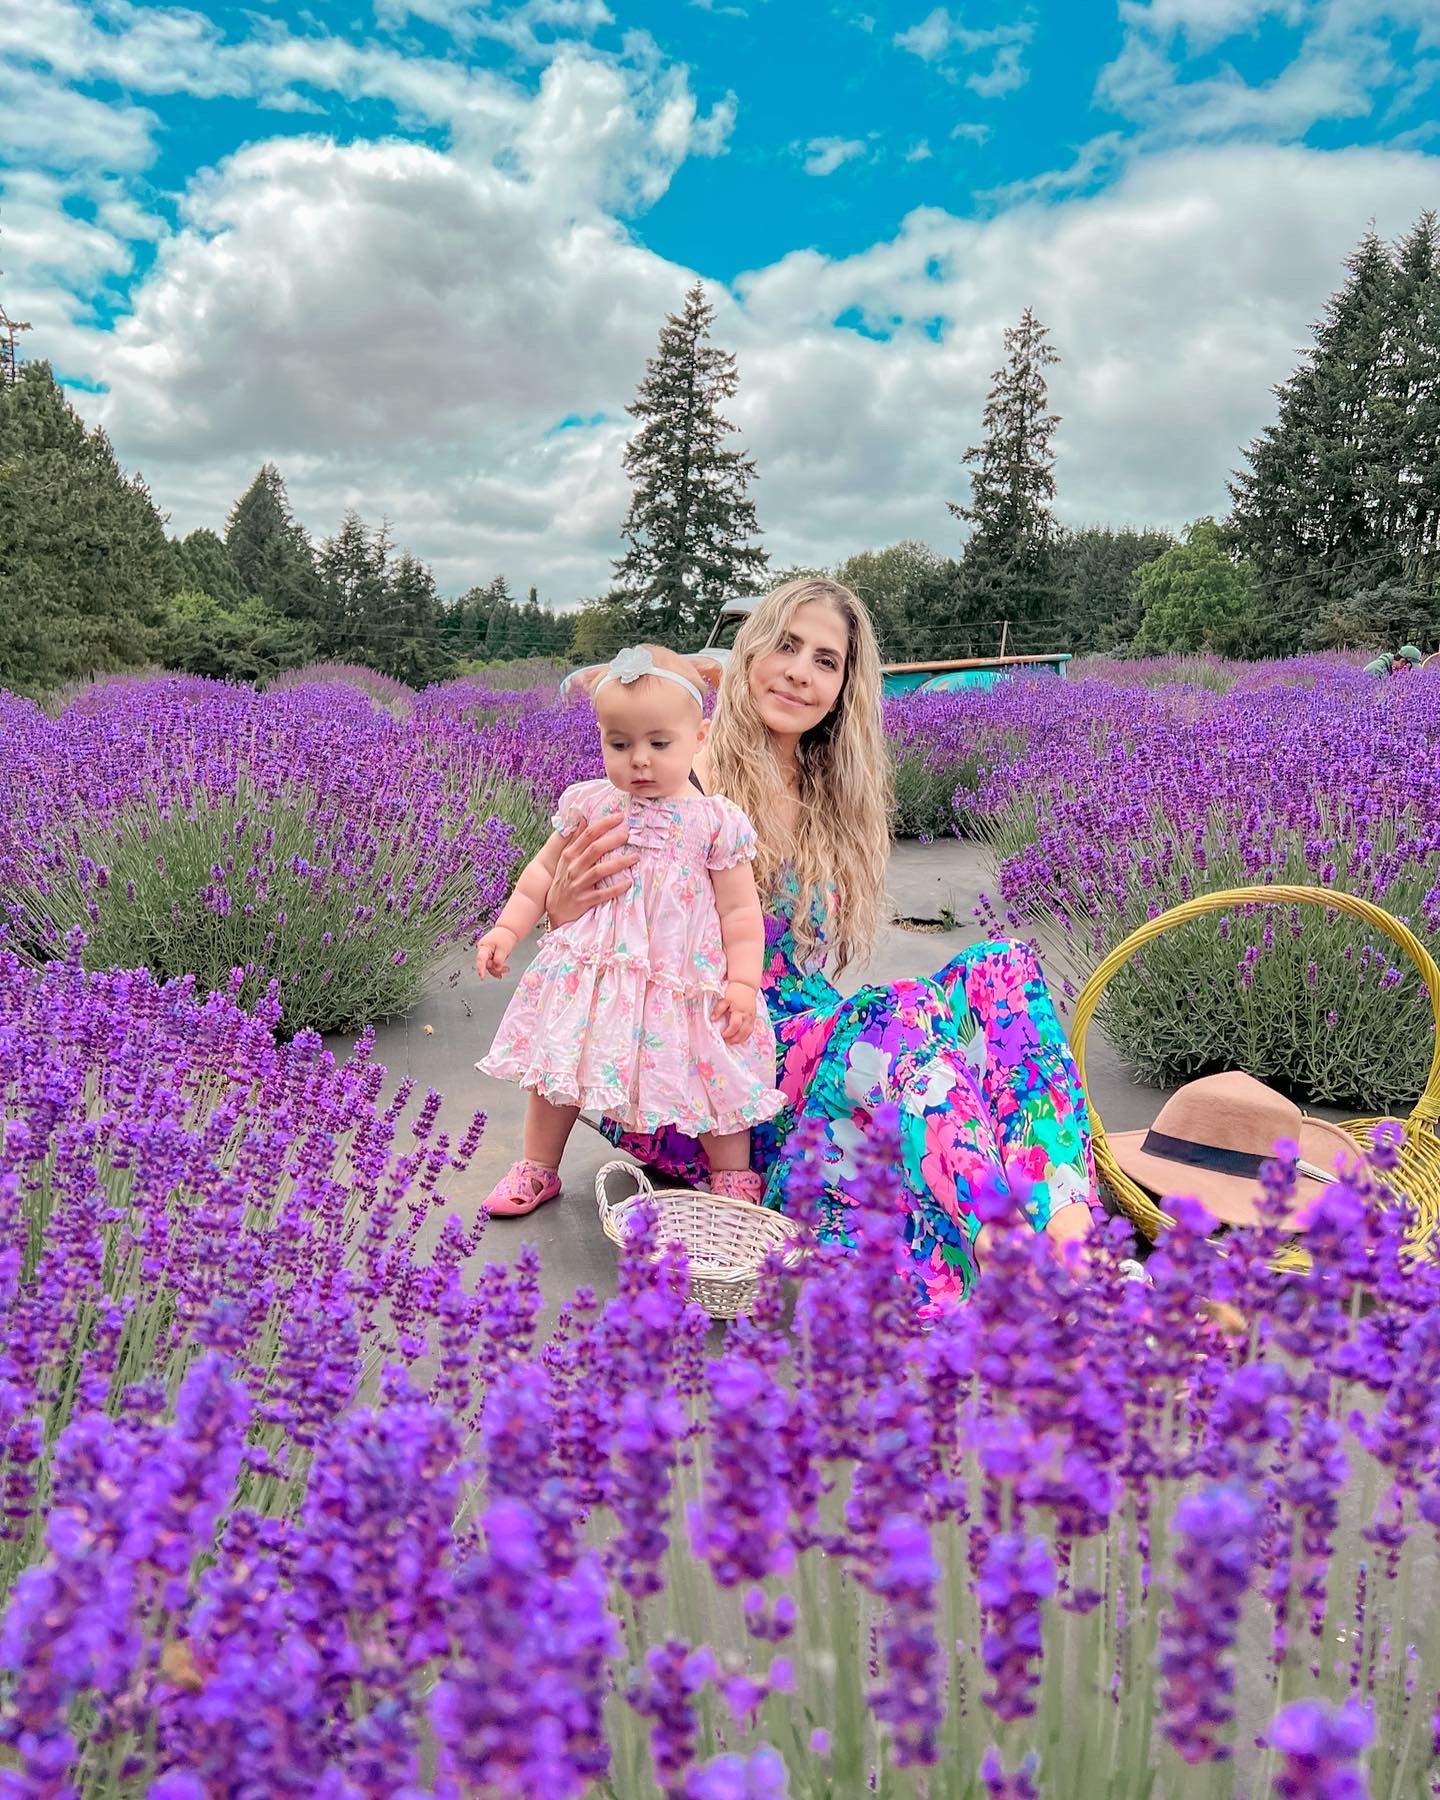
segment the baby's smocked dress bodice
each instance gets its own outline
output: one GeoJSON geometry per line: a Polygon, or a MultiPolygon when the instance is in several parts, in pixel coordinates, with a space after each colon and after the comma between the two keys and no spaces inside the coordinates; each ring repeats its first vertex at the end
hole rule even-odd
{"type": "Polygon", "coordinates": [[[552,824],[565,838],[600,817],[626,818],[630,849],[639,855],[626,892],[559,930],[584,958],[640,966],[650,978],[688,995],[722,993],[727,971],[711,874],[753,860],[756,849],[755,833],[746,816],[730,802],[692,789],[681,796],[647,799],[624,794],[605,779],[577,784],[563,793],[552,824]]]}

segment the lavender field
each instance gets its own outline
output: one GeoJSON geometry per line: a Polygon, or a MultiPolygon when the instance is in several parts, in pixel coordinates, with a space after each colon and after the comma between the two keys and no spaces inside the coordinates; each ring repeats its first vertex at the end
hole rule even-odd
{"type": "MultiPolygon", "coordinates": [[[[1430,1601],[1440,1516],[1440,1268],[1407,1255],[1385,1136],[1327,1191],[1310,1224],[1311,1272],[1277,1274],[1278,1222],[1216,1254],[1204,1213],[1181,1200],[1143,1285],[1120,1277],[1129,1237],[1117,1222],[1084,1272],[1010,1224],[1024,1196],[983,1196],[1001,1235],[971,1304],[921,1330],[892,1274],[891,1125],[881,1118],[852,1184],[858,1255],[812,1248],[796,1282],[770,1277],[753,1316],[719,1336],[686,1300],[683,1266],[640,1234],[609,1303],[581,1290],[545,1338],[536,1259],[455,1217],[450,1196],[484,1129],[440,1130],[440,1095],[387,1094],[363,1027],[410,1004],[449,950],[484,926],[566,782],[597,772],[589,715],[543,686],[500,690],[472,679],[429,690],[312,675],[266,693],[180,677],[83,688],[55,713],[0,696],[0,1787],[9,1796],[768,1800],[1089,1800],[1100,1793],[1165,1800],[1408,1800],[1440,1789],[1440,1625],[1430,1601]],[[344,1060],[319,1041],[333,1028],[362,1034],[344,1060]]],[[[913,829],[958,829],[995,847],[997,914],[1070,948],[1076,976],[1136,920],[1200,888],[1302,877],[1376,898],[1432,941],[1440,918],[1440,681],[1426,672],[1382,685],[1337,661],[1254,668],[1117,666],[1076,681],[893,705],[889,722],[913,829]]],[[[1341,922],[1259,912],[1165,941],[1117,992],[1106,1022],[1121,1052],[1160,1077],[1237,1058],[1317,1099],[1413,1100],[1430,1028],[1412,975],[1341,922]]],[[[1279,1220],[1292,1179],[1281,1162],[1267,1175],[1267,1218],[1279,1220]]]]}
{"type": "MultiPolygon", "coordinates": [[[[1316,657],[1259,665],[1227,665],[1211,659],[1104,665],[1062,685],[1015,681],[985,693],[891,701],[888,724],[902,763],[901,790],[929,830],[952,829],[988,842],[995,855],[995,891],[987,927],[1024,934],[1039,930],[1078,983],[1135,925],[1200,892],[1279,882],[1337,888],[1376,902],[1429,941],[1440,931],[1440,666],[1380,682],[1349,662],[1316,657]]],[[[1111,988],[1101,1017],[1117,1047],[1142,1078],[1162,1083],[1237,1064],[1308,1099],[1379,1112],[1416,1099],[1431,1055],[1432,1024],[1424,989],[1387,943],[1340,917],[1263,909],[1193,925],[1156,945],[1111,988]]]]}

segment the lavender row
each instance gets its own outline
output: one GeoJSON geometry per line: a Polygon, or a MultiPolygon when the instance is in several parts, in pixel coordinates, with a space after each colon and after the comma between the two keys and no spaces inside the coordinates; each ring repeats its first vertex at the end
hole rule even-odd
{"type": "Polygon", "coordinates": [[[345,679],[263,692],[191,677],[108,681],[82,691],[52,720],[31,704],[0,695],[0,929],[18,953],[37,966],[57,954],[69,930],[83,927],[89,967],[147,967],[162,978],[194,975],[203,991],[227,988],[232,968],[244,971],[241,996],[251,1001],[277,981],[285,1028],[354,1029],[409,1006],[449,946],[473,941],[502,904],[513,869],[542,831],[559,790],[597,755],[579,710],[544,694],[496,694],[463,682],[394,707],[345,679]]]}
{"type": "MultiPolygon", "coordinates": [[[[12,1796],[214,1800],[236,1794],[500,1800],[772,1800],[881,1794],[945,1800],[1082,1800],[1101,1792],[1361,1800],[1430,1791],[1435,1772],[1440,1621],[1426,1601],[1440,1522],[1440,1270],[1407,1261],[1388,1139],[1326,1191],[1309,1228],[1313,1273],[1276,1275],[1277,1224],[1216,1253],[1204,1212],[1181,1200],[1147,1286],[1118,1278],[1119,1227],[1082,1272],[1016,1223],[1023,1193],[981,1197],[1000,1234],[972,1303],[920,1331],[897,1267],[893,1120],[882,1116],[848,1183],[857,1253],[811,1249],[795,1297],[771,1274],[755,1314],[717,1343],[647,1221],[625,1253],[614,1300],[579,1291],[543,1343],[535,1256],[477,1268],[477,1233],[446,1214],[445,1188],[479,1142],[479,1120],[454,1143],[439,1130],[439,1096],[383,1095],[365,1044],[341,1065],[308,1032],[277,1042],[275,999],[248,1013],[227,996],[57,960],[38,973],[0,951],[0,1596],[0,1789],[12,1796]]],[[[1266,1175],[1266,1218],[1285,1212],[1292,1145],[1266,1175]]],[[[809,1218],[819,1163],[807,1160],[791,1202],[809,1218]]]]}
{"type": "MultiPolygon", "coordinates": [[[[1284,882],[1345,891],[1374,901],[1429,941],[1440,931],[1440,675],[1425,671],[1383,683],[1347,663],[1318,657],[1242,669],[1213,665],[1214,682],[1163,678],[1166,669],[1140,670],[1148,679],[1013,680],[991,692],[890,702],[887,724],[901,756],[922,764],[934,786],[951,777],[951,823],[991,842],[999,862],[999,892],[986,917],[990,928],[1040,930],[1067,956],[1077,983],[1132,928],[1190,897],[1223,888],[1284,882]]],[[[1414,969],[1394,945],[1344,918],[1265,909],[1197,924],[1162,940],[1112,983],[1102,1018],[1119,1049],[1144,1077],[1162,1082],[1237,1063],[1314,1098],[1379,1112],[1413,1102],[1426,1075],[1434,1033],[1430,1005],[1414,969]]]]}

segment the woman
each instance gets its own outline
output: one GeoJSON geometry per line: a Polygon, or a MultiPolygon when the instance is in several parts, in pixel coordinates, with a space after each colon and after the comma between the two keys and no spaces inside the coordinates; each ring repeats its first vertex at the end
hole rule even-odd
{"type": "MultiPolygon", "coordinates": [[[[845,1000],[825,975],[869,954],[883,921],[890,810],[890,756],[881,731],[881,670],[870,616],[849,589],[827,579],[788,582],[764,599],[742,627],[722,682],[710,736],[695,767],[698,781],[748,812],[760,838],[756,874],[767,916],[766,998],[776,1030],[785,1111],[753,1133],[753,1165],[767,1176],[766,1203],[783,1209],[793,1161],[786,1144],[798,1124],[812,1120],[825,1141],[824,1229],[845,1238],[846,1184],[856,1171],[851,1157],[880,1105],[899,1106],[904,1183],[899,1191],[911,1268],[927,1311],[965,1297],[984,1258],[985,1234],[971,1201],[986,1179],[1010,1180],[1024,1196],[1030,1224],[1061,1241],[1082,1238],[1089,1228],[1094,1176],[1085,1098],[1048,991],[1031,952],[1020,944],[992,941],[963,953],[935,976],[864,988],[845,1000]]],[[[547,903],[551,920],[562,923],[625,888],[635,858],[624,853],[624,828],[596,824],[565,850],[547,903]]],[[[672,1132],[643,1138],[610,1129],[612,1140],[643,1161],[703,1188],[708,1174],[698,1145],[672,1132]]]]}

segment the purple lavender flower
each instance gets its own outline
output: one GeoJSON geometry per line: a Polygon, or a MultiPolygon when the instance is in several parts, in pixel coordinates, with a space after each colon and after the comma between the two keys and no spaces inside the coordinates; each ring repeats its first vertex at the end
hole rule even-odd
{"type": "Polygon", "coordinates": [[[889,1726],[895,1745],[895,1760],[901,1767],[932,1764],[938,1760],[938,1733],[942,1720],[942,1669],[935,1623],[935,1590],[941,1571],[932,1553],[929,1530],[918,1521],[902,1516],[886,1521],[878,1533],[879,1564],[869,1573],[868,1583],[884,1603],[879,1632],[883,1661],[882,1681],[869,1696],[875,1715],[889,1726]]]}
{"type": "Polygon", "coordinates": [[[1369,1800],[1370,1786],[1358,1760],[1374,1738],[1374,1721],[1368,1709],[1353,1700],[1336,1707],[1318,1701],[1297,1701],[1284,1708],[1276,1717],[1263,1740],[1281,1755],[1282,1762],[1273,1779],[1273,1793],[1281,1800],[1369,1800]]]}
{"type": "Polygon", "coordinates": [[[667,1800],[682,1795],[699,1743],[700,1728],[695,1706],[696,1695],[716,1675],[715,1659],[706,1648],[693,1649],[687,1644],[673,1639],[646,1652],[642,1673],[632,1682],[628,1697],[633,1710],[651,1721],[650,1743],[657,1781],[667,1800]]]}
{"type": "Polygon", "coordinates": [[[732,1353],[710,1365],[710,1464],[702,1500],[690,1508],[690,1536],[695,1552],[709,1563],[717,1581],[727,1587],[790,1571],[794,1552],[786,1527],[783,1447],[780,1434],[786,1415],[785,1399],[770,1373],[746,1358],[732,1353]]]}
{"type": "Polygon", "coordinates": [[[982,1659],[992,1684],[981,1697],[1002,1720],[1011,1721],[1029,1716],[1035,1709],[1035,1690],[1039,1680],[1038,1662],[1042,1652],[1042,1604],[1055,1590],[1056,1572],[1049,1548],[1042,1539],[1025,1540],[1015,1534],[1001,1534],[990,1541],[974,1591],[982,1609],[982,1659]]]}
{"type": "Polygon", "coordinates": [[[564,1573],[547,1569],[540,1523],[523,1503],[509,1499],[495,1502],[483,1520],[487,1549],[456,1573],[448,1615],[458,1649],[436,1689],[430,1709],[445,1776],[480,1792],[499,1791],[523,1800],[565,1800],[605,1773],[609,1761],[602,1723],[607,1661],[619,1648],[618,1627],[606,1608],[603,1576],[593,1556],[579,1556],[564,1573]]]}
{"type": "Polygon", "coordinates": [[[1025,1756],[1018,1768],[1007,1774],[999,1751],[992,1746],[986,1751],[981,1763],[981,1774],[988,1800],[1040,1800],[1040,1790],[1035,1784],[1034,1776],[1038,1767],[1038,1758],[1032,1753],[1025,1756]]]}
{"type": "Polygon", "coordinates": [[[684,1800],[786,1800],[789,1793],[788,1778],[782,1759],[774,1749],[762,1744],[748,1755],[728,1754],[714,1758],[701,1768],[692,1770],[684,1790],[684,1800]]]}
{"type": "Polygon", "coordinates": [[[1216,1734],[1233,1718],[1234,1667],[1231,1656],[1239,1625],[1242,1601],[1251,1578],[1261,1524],[1259,1509],[1247,1493],[1236,1487],[1214,1486],[1199,1494],[1188,1495],[1175,1511],[1174,1528],[1178,1574],[1161,1628],[1162,1732],[1187,1763],[1226,1759],[1232,1751],[1216,1734]]]}

